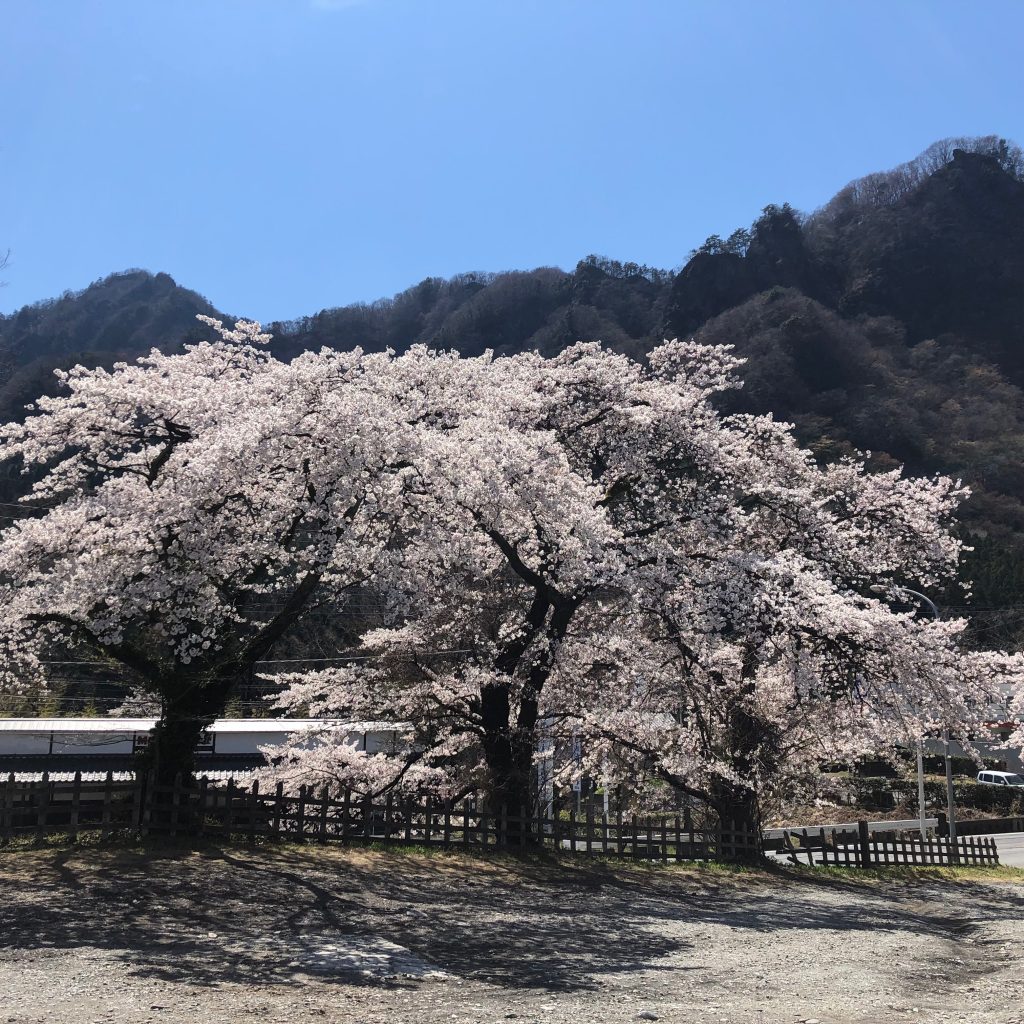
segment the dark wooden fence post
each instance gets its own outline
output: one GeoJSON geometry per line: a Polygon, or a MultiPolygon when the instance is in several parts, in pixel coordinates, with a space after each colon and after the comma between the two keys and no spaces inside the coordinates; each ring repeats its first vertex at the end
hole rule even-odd
{"type": "Polygon", "coordinates": [[[233,778],[229,778],[227,783],[226,792],[226,800],[224,826],[224,836],[229,839],[231,834],[234,823],[234,793],[235,787],[233,778]]]}
{"type": "Polygon", "coordinates": [[[373,807],[371,793],[366,793],[362,801],[363,833],[364,843],[369,846],[373,837],[373,807]]]}
{"type": "Polygon", "coordinates": [[[858,841],[860,860],[860,867],[865,868],[871,867],[872,859],[870,843],[870,835],[867,821],[863,820],[858,820],[858,841]]]}
{"type": "Polygon", "coordinates": [[[258,780],[254,780],[251,787],[248,801],[249,805],[248,840],[250,844],[254,844],[256,839],[257,818],[260,806],[259,799],[259,784],[258,780]]]}
{"type": "Polygon", "coordinates": [[[104,782],[103,802],[101,816],[101,836],[105,839],[109,838],[111,831],[112,805],[113,772],[108,770],[104,782]]]}
{"type": "Polygon", "coordinates": [[[4,796],[2,804],[2,812],[0,812],[0,840],[10,840],[14,834],[13,819],[14,821],[15,781],[15,776],[12,771],[8,776],[4,788],[4,796]]]}
{"type": "Polygon", "coordinates": [[[152,773],[141,773],[137,774],[134,794],[133,823],[139,830],[141,836],[144,837],[148,834],[148,830],[151,812],[150,806],[152,785],[152,773]]]}
{"type": "Polygon", "coordinates": [[[272,826],[274,839],[279,838],[281,826],[282,808],[282,803],[284,798],[282,782],[278,782],[275,789],[273,821],[272,826]]]}
{"type": "Polygon", "coordinates": [[[170,818],[170,834],[173,838],[177,836],[180,811],[180,802],[182,791],[183,775],[179,772],[175,774],[173,782],[172,799],[170,818]]]}
{"type": "Polygon", "coordinates": [[[74,776],[71,811],[69,825],[69,831],[72,842],[76,842],[78,837],[81,797],[81,788],[82,780],[81,771],[76,771],[74,776]]]}
{"type": "Polygon", "coordinates": [[[392,791],[389,790],[385,798],[384,813],[383,840],[385,845],[392,841],[393,821],[394,803],[392,791]]]}
{"type": "Polygon", "coordinates": [[[305,814],[306,806],[306,786],[300,784],[298,798],[298,807],[296,817],[297,841],[301,842],[304,841],[305,814]]]}
{"type": "Polygon", "coordinates": [[[37,821],[36,842],[41,844],[47,832],[50,795],[49,773],[44,771],[41,783],[37,784],[37,821]]]}
{"type": "Polygon", "coordinates": [[[318,841],[322,844],[327,842],[327,828],[329,804],[330,795],[329,791],[329,787],[326,783],[322,788],[318,830],[318,841]]]}
{"type": "Polygon", "coordinates": [[[343,844],[347,843],[350,837],[351,815],[351,789],[346,786],[342,799],[342,829],[341,831],[343,844]]]}
{"type": "Polygon", "coordinates": [[[208,792],[208,777],[204,775],[200,778],[197,793],[193,831],[197,836],[202,837],[205,833],[208,792]]]}

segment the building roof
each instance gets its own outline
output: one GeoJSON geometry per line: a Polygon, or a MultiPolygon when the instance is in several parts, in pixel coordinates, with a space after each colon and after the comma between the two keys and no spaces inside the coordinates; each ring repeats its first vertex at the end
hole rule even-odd
{"type": "Polygon", "coordinates": [[[89,718],[0,718],[0,732],[29,732],[33,733],[56,732],[147,732],[154,727],[156,719],[148,718],[107,718],[91,717],[89,718]]]}
{"type": "MultiPolygon", "coordinates": [[[[156,718],[101,717],[79,718],[63,718],[0,718],[0,732],[58,733],[130,733],[151,731],[157,722],[156,718]]],[[[218,719],[210,727],[211,731],[219,733],[278,733],[285,734],[323,728],[336,728],[354,732],[390,731],[403,726],[385,722],[344,722],[340,720],[308,719],[218,719]]]]}

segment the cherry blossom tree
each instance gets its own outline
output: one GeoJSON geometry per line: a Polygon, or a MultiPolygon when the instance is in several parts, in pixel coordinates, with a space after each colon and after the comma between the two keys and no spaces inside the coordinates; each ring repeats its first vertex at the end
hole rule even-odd
{"type": "Polygon", "coordinates": [[[1019,659],[961,651],[962,622],[926,623],[875,594],[878,586],[893,600],[903,585],[934,586],[953,580],[961,548],[950,526],[963,490],[951,481],[869,473],[855,460],[821,468],[784,426],[767,417],[719,415],[713,397],[736,384],[737,361],[725,350],[671,341],[654,351],[646,367],[592,345],[577,345],[550,361],[535,355],[465,361],[416,351],[397,361],[422,431],[413,462],[416,483],[403,497],[407,545],[389,554],[375,581],[388,593],[395,621],[363,638],[378,660],[289,678],[281,707],[305,706],[320,715],[389,718],[406,723],[401,757],[334,756],[328,746],[277,751],[281,770],[353,782],[366,788],[431,784],[451,793],[482,782],[497,801],[515,806],[528,802],[531,769],[540,736],[581,740],[584,758],[562,765],[563,778],[585,771],[615,781],[657,780],[710,803],[723,817],[754,828],[761,800],[824,762],[889,748],[942,721],[964,733],[998,681],[1020,679],[1019,659]],[[421,659],[416,652],[444,649],[462,653],[440,663],[421,659]]]}
{"type": "Polygon", "coordinates": [[[403,785],[453,794],[478,785],[512,809],[529,802],[538,742],[560,737],[581,742],[583,759],[561,768],[632,783],[651,778],[709,802],[722,817],[756,826],[761,801],[823,762],[893,746],[940,722],[964,733],[996,685],[1021,678],[1019,659],[963,652],[961,622],[921,622],[897,602],[903,587],[943,586],[955,578],[960,549],[951,521],[964,490],[949,480],[870,473],[854,459],[822,467],[771,417],[720,415],[714,399],[737,383],[738,362],[726,348],[667,341],[642,364],[593,344],[578,344],[549,360],[535,354],[469,359],[416,347],[404,354],[308,353],[285,365],[266,354],[258,325],[211,323],[219,340],[106,371],[73,370],[63,397],[40,400],[36,416],[0,431],[0,455],[46,471],[29,500],[48,509],[38,518],[16,521],[0,534],[0,634],[11,679],[32,669],[53,642],[81,644],[126,668],[163,709],[153,749],[161,775],[189,770],[198,732],[221,711],[233,686],[315,602],[371,588],[383,612],[353,660],[333,669],[285,676],[278,706],[326,719],[319,744],[304,736],[271,754],[278,778],[350,784],[372,792],[403,785]],[[338,720],[390,722],[397,736],[393,750],[366,755],[345,744],[338,720]]]}
{"type": "Polygon", "coordinates": [[[218,338],[169,357],[156,351],[134,365],[119,364],[111,371],[77,368],[62,376],[68,394],[38,400],[36,414],[0,430],[0,458],[19,458],[25,468],[46,467],[27,501],[47,509],[37,518],[17,520],[0,534],[0,635],[7,651],[8,684],[24,677],[54,643],[75,645],[127,670],[142,692],[159,700],[163,711],[151,744],[154,767],[163,779],[191,769],[198,734],[222,711],[231,689],[315,601],[364,583],[395,528],[389,506],[403,490],[409,437],[378,379],[387,373],[388,357],[322,352],[283,365],[266,354],[258,325],[241,321],[233,330],[207,318],[218,338]]]}

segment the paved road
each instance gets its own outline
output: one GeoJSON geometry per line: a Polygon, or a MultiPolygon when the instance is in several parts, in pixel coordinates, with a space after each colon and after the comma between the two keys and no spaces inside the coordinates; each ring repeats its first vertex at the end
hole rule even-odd
{"type": "Polygon", "coordinates": [[[996,842],[1001,865],[1019,867],[1024,867],[1024,832],[993,834],[988,837],[993,838],[996,842]]]}

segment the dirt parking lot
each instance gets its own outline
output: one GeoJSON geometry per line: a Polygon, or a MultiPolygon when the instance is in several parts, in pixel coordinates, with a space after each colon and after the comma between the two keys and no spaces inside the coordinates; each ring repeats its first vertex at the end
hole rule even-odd
{"type": "Polygon", "coordinates": [[[456,857],[294,849],[78,849],[0,853],[0,1024],[140,1024],[329,1021],[404,1024],[462,1021],[577,1022],[584,1024],[644,1020],[773,1024],[913,1021],[1016,1022],[1024,1019],[1024,876],[891,881],[789,871],[734,874],[712,869],[642,868],[559,862],[478,861],[456,857]]]}

